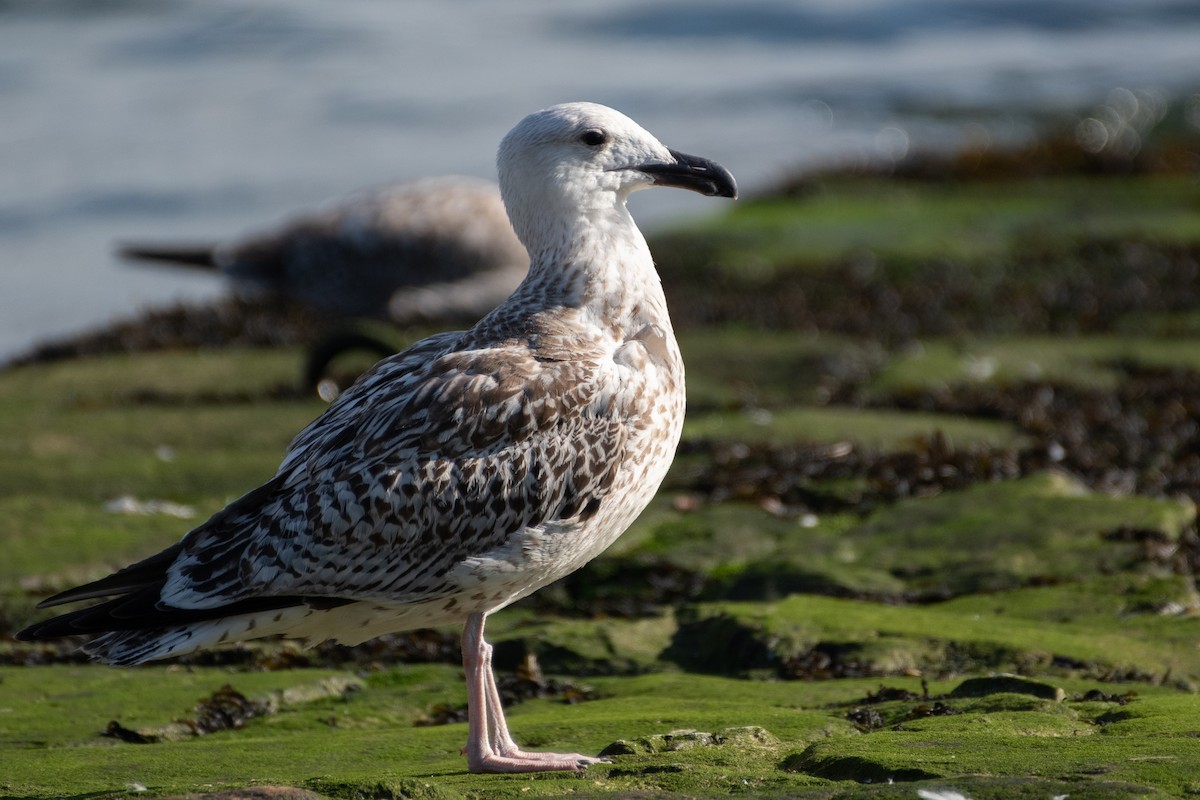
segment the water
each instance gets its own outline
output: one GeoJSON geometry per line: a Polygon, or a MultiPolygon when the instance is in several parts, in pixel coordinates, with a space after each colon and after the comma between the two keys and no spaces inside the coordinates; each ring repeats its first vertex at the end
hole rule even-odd
{"type": "MultiPolygon", "coordinates": [[[[787,171],[824,162],[893,157],[913,147],[952,146],[966,139],[1020,139],[1040,116],[1101,103],[1115,87],[1151,87],[1160,97],[1177,97],[1200,87],[1200,4],[1187,0],[786,0],[704,1],[409,0],[401,4],[362,0],[0,0],[0,359],[47,337],[69,333],[174,300],[213,296],[224,287],[215,277],[126,266],[111,255],[118,240],[213,240],[261,228],[293,212],[369,185],[444,172],[491,177],[498,139],[526,112],[557,102],[586,98],[621,108],[673,147],[719,160],[751,191],[787,171]]],[[[714,212],[713,200],[662,190],[637,195],[630,203],[647,228],[681,215],[714,212]]]]}

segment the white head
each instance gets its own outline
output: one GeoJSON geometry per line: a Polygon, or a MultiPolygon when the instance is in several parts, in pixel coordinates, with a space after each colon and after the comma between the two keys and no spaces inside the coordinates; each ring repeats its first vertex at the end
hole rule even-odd
{"type": "Polygon", "coordinates": [[[601,219],[615,213],[613,219],[628,220],[625,203],[630,192],[656,185],[684,188],[712,196],[736,197],[736,182],[726,169],[708,160],[668,149],[637,123],[617,111],[599,104],[578,102],[553,106],[528,115],[503,138],[498,151],[498,173],[503,198],[517,235],[532,252],[547,244],[542,238],[573,226],[581,219],[601,219]]]}

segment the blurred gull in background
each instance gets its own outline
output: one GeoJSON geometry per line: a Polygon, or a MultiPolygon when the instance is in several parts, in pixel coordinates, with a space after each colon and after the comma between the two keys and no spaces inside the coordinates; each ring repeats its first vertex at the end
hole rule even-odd
{"type": "Polygon", "coordinates": [[[293,218],[277,228],[218,245],[187,246],[138,243],[121,246],[121,254],[131,259],[219,271],[229,278],[238,295],[283,300],[332,317],[370,317],[403,325],[425,322],[474,321],[507,298],[528,269],[528,256],[510,226],[496,184],[468,177],[446,176],[389,185],[293,218]]]}

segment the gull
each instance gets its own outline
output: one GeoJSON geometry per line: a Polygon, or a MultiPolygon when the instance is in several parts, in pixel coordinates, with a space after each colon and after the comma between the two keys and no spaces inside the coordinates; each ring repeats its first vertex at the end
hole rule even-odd
{"type": "Polygon", "coordinates": [[[369,317],[404,324],[445,320],[476,321],[513,292],[527,271],[528,256],[509,224],[496,183],[463,176],[439,176],[383,186],[289,220],[276,228],[217,245],[191,245],[139,243],[122,245],[118,251],[127,258],[218,271],[230,279],[237,294],[281,298],[321,313],[342,317],[369,317]]]}
{"type": "Polygon", "coordinates": [[[684,417],[684,367],[649,248],[625,205],[631,191],[665,185],[734,199],[734,176],[713,161],[670,150],[628,117],[602,105],[569,102],[525,116],[501,141],[497,161],[502,195],[515,231],[531,256],[530,272],[510,297],[467,331],[436,334],[378,363],[293,440],[275,477],[227,506],[172,547],[98,581],[50,597],[41,606],[104,598],[104,602],[32,625],[18,634],[23,641],[94,633],[83,649],[101,661],[125,666],[270,634],[355,644],[384,633],[462,623],[462,657],[468,691],[467,767],[474,772],[577,770],[604,760],[584,755],[523,751],[509,733],[491,666],[492,649],[483,636],[487,616],[580,567],[612,544],[650,502],[673,460],[684,417]]]}

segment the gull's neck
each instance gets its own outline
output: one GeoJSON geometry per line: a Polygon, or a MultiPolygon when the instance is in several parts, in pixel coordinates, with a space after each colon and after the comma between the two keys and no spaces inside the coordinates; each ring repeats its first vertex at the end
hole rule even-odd
{"type": "Polygon", "coordinates": [[[669,330],[670,324],[661,284],[646,241],[622,201],[609,208],[595,209],[556,221],[554,225],[543,225],[536,234],[525,237],[530,257],[530,271],[508,302],[529,307],[578,309],[581,321],[592,326],[607,329],[624,339],[651,323],[669,330]]]}

